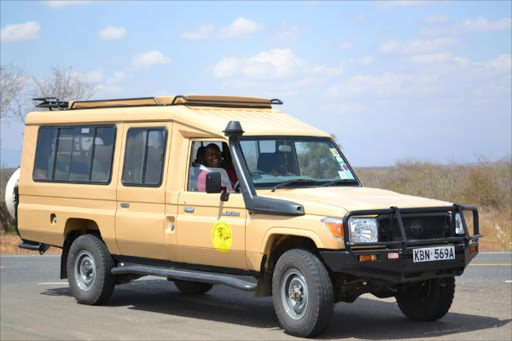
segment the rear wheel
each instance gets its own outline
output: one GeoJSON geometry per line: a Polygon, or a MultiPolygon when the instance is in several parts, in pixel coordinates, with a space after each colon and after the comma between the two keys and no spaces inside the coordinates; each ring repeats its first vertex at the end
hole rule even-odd
{"type": "Polygon", "coordinates": [[[183,294],[192,295],[200,295],[205,293],[209,291],[213,286],[213,284],[200,282],[180,280],[174,280],[174,282],[176,286],[183,294]]]}
{"type": "Polygon", "coordinates": [[[420,321],[433,321],[441,318],[449,311],[454,297],[455,287],[455,280],[453,276],[447,278],[426,280],[426,281],[410,284],[399,289],[395,298],[402,313],[410,319],[420,321]]]}
{"type": "Polygon", "coordinates": [[[115,285],[114,277],[111,273],[114,263],[113,259],[104,243],[100,239],[93,235],[87,234],[79,237],[73,242],[70,248],[67,260],[67,269],[69,285],[74,296],[78,303],[92,305],[98,305],[106,303],[112,295],[115,285]]]}
{"type": "Polygon", "coordinates": [[[328,273],[321,261],[308,250],[294,249],[286,252],[279,258],[274,271],[272,283],[273,301],[277,317],[287,334],[303,337],[312,337],[321,333],[326,329],[333,311],[334,299],[332,283],[328,273]]]}

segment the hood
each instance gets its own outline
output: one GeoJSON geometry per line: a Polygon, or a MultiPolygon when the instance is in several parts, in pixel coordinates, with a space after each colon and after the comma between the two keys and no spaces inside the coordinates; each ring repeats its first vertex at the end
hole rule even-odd
{"type": "Polygon", "coordinates": [[[399,208],[448,206],[453,204],[443,201],[401,194],[386,190],[362,187],[316,187],[314,188],[284,188],[278,189],[274,192],[267,190],[258,190],[258,195],[271,198],[287,200],[295,202],[303,205],[307,214],[332,215],[339,215],[339,209],[347,211],[378,209],[386,209],[395,206],[399,208]]]}

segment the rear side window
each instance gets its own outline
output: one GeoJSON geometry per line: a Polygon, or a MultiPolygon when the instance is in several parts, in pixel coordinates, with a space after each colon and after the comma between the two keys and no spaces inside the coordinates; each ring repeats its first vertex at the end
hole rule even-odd
{"type": "Polygon", "coordinates": [[[162,179],[166,139],[167,136],[165,128],[132,128],[128,130],[126,143],[125,158],[123,168],[122,182],[124,185],[141,186],[153,186],[157,187],[161,185],[162,179]]]}
{"type": "Polygon", "coordinates": [[[115,128],[111,126],[76,126],[74,127],[43,127],[39,130],[33,176],[34,181],[46,181],[80,183],[93,183],[106,184],[110,182],[115,138],[115,128]]]}

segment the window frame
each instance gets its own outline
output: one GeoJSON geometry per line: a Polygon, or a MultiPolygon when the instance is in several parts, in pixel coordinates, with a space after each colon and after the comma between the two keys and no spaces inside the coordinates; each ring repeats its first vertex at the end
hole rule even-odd
{"type": "Polygon", "coordinates": [[[168,129],[164,126],[137,126],[131,127],[127,130],[125,141],[123,162],[120,179],[121,179],[121,184],[125,187],[149,187],[158,188],[162,186],[163,182],[164,173],[166,157],[167,149],[168,129]],[[138,131],[146,131],[147,135],[144,148],[144,161],[143,168],[142,179],[144,179],[146,173],[147,163],[147,152],[149,137],[149,133],[152,131],[160,131],[164,132],[163,147],[162,153],[163,157],[162,161],[161,168],[160,176],[158,184],[149,184],[141,183],[125,182],[124,178],[126,161],[127,161],[127,152],[128,138],[130,131],[138,131]]]}
{"type": "MultiPolygon", "coordinates": [[[[81,184],[102,185],[106,186],[111,184],[113,172],[113,166],[117,135],[117,126],[115,125],[102,124],[98,125],[92,124],[90,125],[43,125],[39,127],[36,142],[33,165],[32,178],[33,182],[37,182],[71,184],[81,184]],[[55,177],[57,157],[58,148],[61,129],[71,129],[75,130],[77,128],[90,128],[94,129],[92,148],[88,173],[89,180],[92,176],[92,173],[95,149],[95,140],[97,136],[97,128],[113,128],[112,143],[112,154],[110,160],[109,176],[107,181],[73,180],[56,180],[55,177]],[[55,136],[56,139],[54,152],[52,153],[53,159],[52,173],[50,178],[40,179],[35,176],[37,158],[38,160],[39,142],[40,134],[42,129],[56,129],[57,132],[55,136]]],[[[71,170],[72,157],[70,155],[69,168],[71,170]]],[[[74,131],[72,139],[74,139],[74,131]]]]}
{"type": "MultiPolygon", "coordinates": [[[[357,184],[357,186],[362,186],[362,184],[356,173],[352,167],[339,146],[334,139],[324,136],[311,136],[289,135],[247,135],[240,138],[240,142],[258,140],[256,141],[275,140],[290,140],[313,141],[330,141],[334,147],[340,155],[354,177],[354,180],[357,184]]],[[[251,176],[250,182],[252,182],[256,190],[272,188],[276,185],[285,181],[273,183],[261,183],[257,184],[253,181],[251,176]]],[[[241,146],[241,152],[243,157],[243,161],[249,171],[249,169],[246,156],[244,155],[244,151],[241,146]]],[[[297,185],[294,187],[318,187],[314,185],[307,183],[297,185]]],[[[257,148],[257,152],[260,153],[259,148],[257,148]]]]}

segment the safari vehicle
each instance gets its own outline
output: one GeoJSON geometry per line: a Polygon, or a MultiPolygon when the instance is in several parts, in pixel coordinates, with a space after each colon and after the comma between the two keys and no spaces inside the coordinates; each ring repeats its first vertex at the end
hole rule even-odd
{"type": "Polygon", "coordinates": [[[272,296],[276,314],[283,329],[290,334],[305,337],[317,336],[327,328],[336,302],[353,302],[360,294],[370,293],[380,298],[395,297],[401,311],[412,320],[437,320],[447,313],[454,297],[455,279],[478,253],[478,213],[476,208],[364,187],[338,146],[329,135],[274,108],[281,100],[244,97],[193,95],[110,100],[61,102],[55,98],[41,98],[38,106],[49,110],[29,113],[26,122],[19,179],[12,179],[13,194],[8,199],[15,215],[17,230],[22,240],[19,247],[44,253],[50,245],[62,249],[60,278],[68,278],[71,290],[78,303],[93,305],[106,304],[116,286],[146,275],[166,277],[185,294],[204,294],[217,284],[254,292],[255,297],[272,296]],[[205,164],[205,151],[209,148],[215,151],[210,155],[223,161],[214,168],[205,164]],[[236,182],[228,173],[229,168],[234,169],[236,182]],[[201,173],[204,179],[203,191],[199,190],[201,173]]]}

